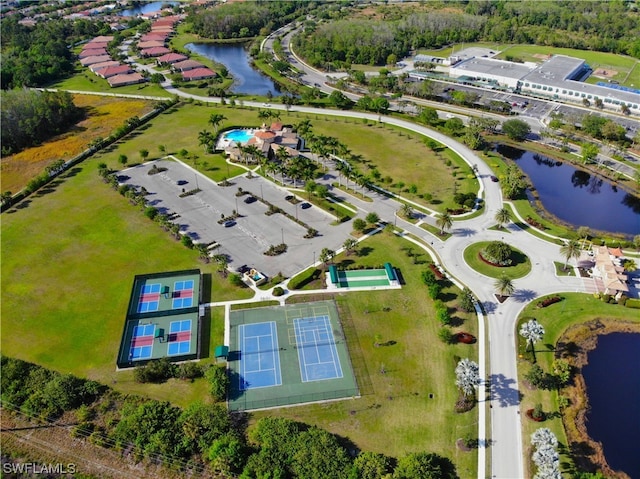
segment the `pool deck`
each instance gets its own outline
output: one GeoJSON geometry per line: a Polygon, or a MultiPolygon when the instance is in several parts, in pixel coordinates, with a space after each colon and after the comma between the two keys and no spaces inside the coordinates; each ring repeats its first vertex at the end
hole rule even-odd
{"type": "Polygon", "coordinates": [[[252,128],[245,128],[239,129],[235,129],[229,130],[222,132],[216,144],[216,149],[223,150],[230,147],[237,146],[237,142],[234,140],[227,138],[226,139],[226,135],[234,131],[240,130],[250,132],[253,136],[258,129],[252,128]]]}

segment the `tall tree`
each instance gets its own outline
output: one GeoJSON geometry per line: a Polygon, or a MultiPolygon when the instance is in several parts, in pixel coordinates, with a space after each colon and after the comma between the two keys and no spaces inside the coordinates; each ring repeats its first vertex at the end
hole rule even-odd
{"type": "Polygon", "coordinates": [[[447,211],[438,215],[436,219],[436,224],[440,229],[440,234],[443,235],[450,229],[453,223],[451,215],[447,211]]]}
{"type": "Polygon", "coordinates": [[[574,258],[576,259],[580,257],[581,253],[581,249],[579,243],[575,240],[570,240],[562,245],[560,248],[560,252],[566,259],[564,267],[565,271],[566,270],[570,259],[574,258]]]}
{"type": "Polygon", "coordinates": [[[543,326],[534,319],[532,319],[522,324],[520,331],[520,335],[527,340],[528,345],[526,349],[531,348],[533,359],[533,363],[536,363],[535,348],[535,343],[539,342],[542,338],[545,332],[543,326]]]}
{"type": "Polygon", "coordinates": [[[214,129],[216,135],[217,135],[219,126],[221,122],[227,119],[227,117],[222,114],[218,113],[212,113],[209,118],[208,122],[214,129]]]}
{"type": "Polygon", "coordinates": [[[504,274],[494,281],[494,286],[499,295],[504,296],[510,296],[515,291],[515,287],[511,279],[511,278],[504,274]]]}
{"type": "Polygon", "coordinates": [[[346,252],[348,256],[349,255],[356,251],[356,249],[358,245],[358,241],[353,238],[348,238],[344,241],[343,246],[343,247],[346,252]]]}
{"type": "Polygon", "coordinates": [[[503,226],[511,221],[511,214],[508,208],[502,208],[497,211],[497,212],[494,219],[495,219],[498,224],[498,225],[501,229],[503,226]]]}

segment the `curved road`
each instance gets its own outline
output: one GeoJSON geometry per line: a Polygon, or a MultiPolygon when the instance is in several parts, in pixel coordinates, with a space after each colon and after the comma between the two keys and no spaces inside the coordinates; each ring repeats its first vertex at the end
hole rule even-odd
{"type": "MultiPolygon", "coordinates": [[[[483,306],[488,324],[490,355],[490,372],[486,383],[481,384],[488,392],[491,415],[491,477],[512,479],[524,477],[522,440],[519,405],[520,401],[517,378],[515,325],[520,312],[525,305],[537,297],[550,293],[570,291],[588,291],[590,280],[574,277],[556,277],[553,261],[564,261],[557,246],[527,233],[510,223],[504,231],[488,230],[495,225],[494,215],[504,205],[499,184],[490,181],[491,170],[473,151],[439,132],[399,119],[366,113],[295,106],[289,110],[299,112],[361,118],[393,124],[435,139],[455,151],[470,165],[477,165],[481,188],[480,195],[484,194],[485,206],[481,215],[472,219],[455,221],[451,237],[445,241],[419,227],[395,216],[402,204],[379,193],[369,192],[373,204],[341,192],[336,194],[348,196],[347,200],[363,212],[376,211],[383,220],[395,222],[407,232],[413,234],[432,246],[434,252],[454,279],[470,288],[483,306]],[[532,271],[525,277],[514,281],[516,292],[501,305],[494,296],[493,280],[474,271],[464,261],[463,252],[467,246],[480,241],[503,239],[526,254],[531,259],[532,271]]],[[[479,453],[478,478],[486,477],[484,455],[487,444],[484,432],[483,394],[479,394],[480,412],[479,438],[481,446],[479,453]]],[[[193,98],[204,102],[219,103],[219,98],[202,97],[186,93],[172,87],[168,81],[162,85],[168,92],[182,97],[193,98]]],[[[435,225],[434,215],[425,215],[420,221],[435,225]]],[[[244,102],[246,106],[265,107],[262,103],[244,102]]],[[[329,171],[325,180],[329,185],[335,172],[329,171]]],[[[269,105],[269,108],[285,110],[285,105],[269,105]]],[[[483,347],[479,366],[484,370],[483,347]]],[[[153,71],[148,65],[144,68],[153,71]]]]}

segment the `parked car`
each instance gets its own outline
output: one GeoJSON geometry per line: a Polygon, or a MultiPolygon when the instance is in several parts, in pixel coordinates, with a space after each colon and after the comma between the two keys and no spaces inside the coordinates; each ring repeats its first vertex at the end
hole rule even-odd
{"type": "Polygon", "coordinates": [[[490,178],[492,182],[497,182],[500,180],[497,177],[492,175],[490,178]]]}
{"type": "Polygon", "coordinates": [[[226,228],[234,226],[237,223],[233,220],[229,220],[224,222],[224,227],[226,228]]]}
{"type": "Polygon", "coordinates": [[[312,205],[309,203],[305,202],[301,204],[301,208],[303,209],[307,209],[311,207],[312,205]]]}
{"type": "Polygon", "coordinates": [[[253,196],[248,196],[248,197],[244,199],[244,203],[249,204],[250,204],[254,202],[258,200],[253,196]]]}

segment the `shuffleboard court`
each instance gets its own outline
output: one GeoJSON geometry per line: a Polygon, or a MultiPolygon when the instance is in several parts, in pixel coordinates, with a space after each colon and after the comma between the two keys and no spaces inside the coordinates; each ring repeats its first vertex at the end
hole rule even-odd
{"type": "Polygon", "coordinates": [[[325,380],[339,378],[343,376],[335,341],[328,316],[294,319],[294,325],[302,382],[325,380]]]}
{"type": "Polygon", "coordinates": [[[240,362],[241,368],[239,389],[243,390],[282,385],[276,324],[271,322],[241,325],[238,329],[239,338],[238,342],[241,346],[242,350],[240,362]]]}

